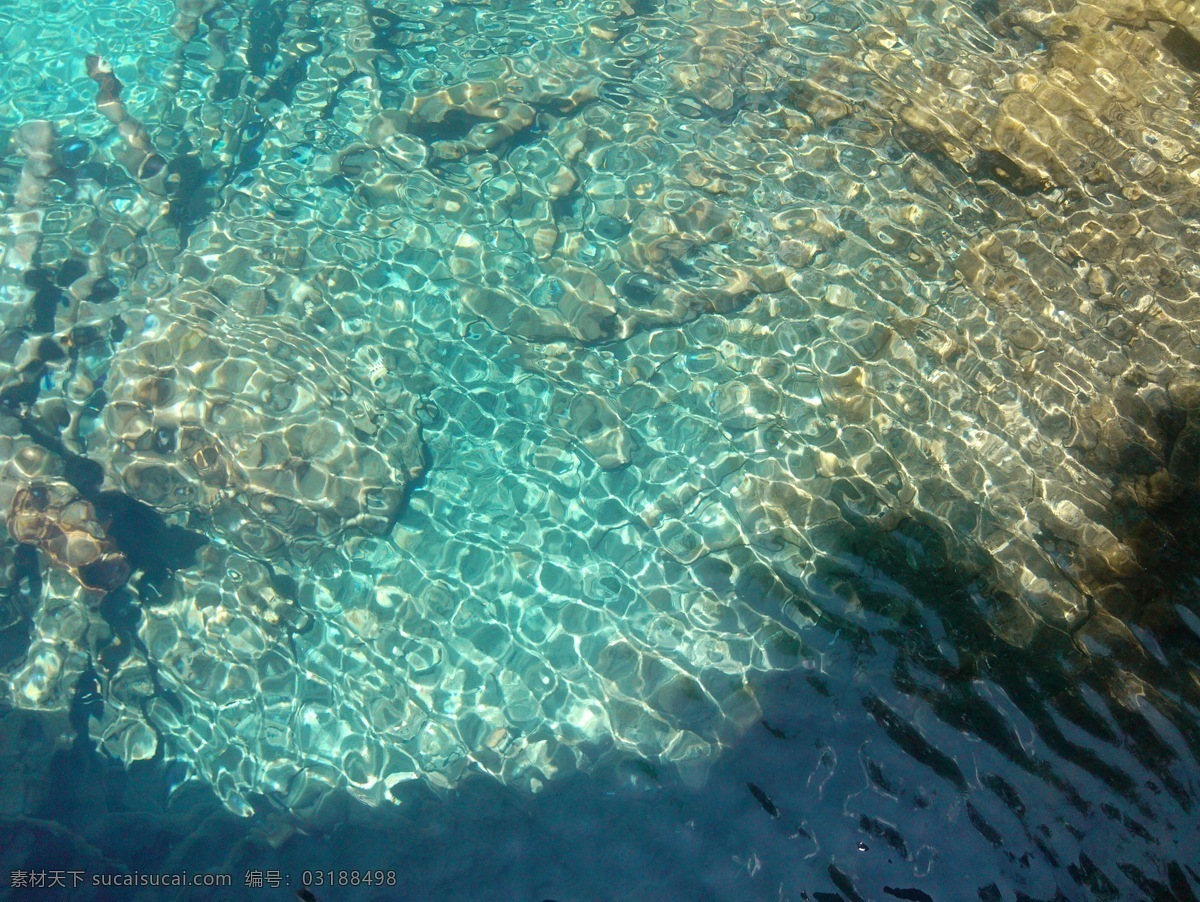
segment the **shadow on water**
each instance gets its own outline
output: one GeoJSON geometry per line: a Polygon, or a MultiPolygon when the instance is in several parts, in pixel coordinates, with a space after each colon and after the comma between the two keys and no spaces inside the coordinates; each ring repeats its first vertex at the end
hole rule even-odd
{"type": "MultiPolygon", "coordinates": [[[[306,871],[382,871],[397,887],[311,887],[317,899],[452,898],[554,898],[938,899],[1195,898],[1199,859],[1196,689],[1165,640],[1166,665],[1150,656],[1101,656],[1067,633],[1043,628],[1023,647],[998,637],[992,617],[1006,600],[989,597],[988,569],[928,523],[913,517],[884,529],[851,517],[820,577],[826,614],[804,637],[817,654],[813,666],[767,677],[757,684],[763,720],[715,762],[702,787],[686,786],[671,769],[614,757],[593,773],[561,775],[532,796],[479,776],[444,794],[410,783],[397,808],[371,809],[343,795],[333,795],[300,827],[284,813],[262,813],[244,821],[227,814],[209,790],[187,784],[170,793],[174,768],[150,761],[125,770],[80,741],[50,758],[47,795],[36,817],[6,823],[5,866],[110,873],[178,873],[204,862],[244,892],[246,876],[278,874],[285,883],[262,897],[293,898],[306,871]]],[[[759,570],[736,587],[765,605],[813,606],[813,595],[784,597],[775,575],[759,570]]],[[[80,714],[96,704],[83,680],[74,697],[80,714]]],[[[127,890],[96,890],[92,898],[128,898],[127,890]]],[[[180,898],[208,899],[212,890],[190,889],[180,898]]]]}
{"type": "MultiPolygon", "coordinates": [[[[98,752],[87,737],[89,719],[104,713],[93,665],[79,679],[67,719],[77,738],[69,748],[54,748],[55,724],[11,710],[0,721],[21,748],[40,748],[39,779],[18,778],[45,793],[0,824],[5,837],[0,863],[12,870],[81,870],[89,875],[205,871],[229,876],[242,891],[247,874],[277,872],[292,885],[263,889],[291,899],[305,871],[384,871],[410,898],[901,898],[1097,898],[1193,898],[1200,883],[1200,793],[1197,667],[1197,493],[1181,481],[1151,502],[1130,488],[1112,511],[1113,529],[1138,555],[1139,573],[1109,585],[1085,622],[1071,633],[1019,624],[1020,605],[999,593],[991,560],[929,518],[914,514],[880,523],[855,512],[853,486],[833,486],[843,525],[826,537],[824,561],[806,586],[759,563],[734,569],[714,558],[695,564],[702,582],[776,616],[793,609],[813,624],[802,637],[817,654],[812,666],[758,680],[762,721],[715,762],[703,787],[688,787],[669,768],[616,759],[591,774],[562,775],[531,796],[478,776],[444,795],[413,783],[399,808],[373,809],[336,794],[302,825],[259,799],[260,814],[244,821],[227,813],[209,789],[178,783],[175,767],[158,759],[124,768],[98,752]]],[[[67,465],[66,477],[111,525],[110,532],[148,585],[189,564],[202,540],[125,495],[101,491],[99,467],[56,446],[67,465]]],[[[111,672],[136,639],[140,608],[119,591],[101,605],[115,638],[94,665],[111,672]]],[[[22,551],[7,608],[27,608],[40,594],[35,563],[22,551]]],[[[394,889],[338,886],[335,899],[394,899],[394,889]]],[[[1173,432],[1172,467],[1180,471],[1189,439],[1182,427],[1173,432]]],[[[109,888],[80,898],[130,898],[125,888],[109,888]]],[[[19,647],[29,636],[14,627],[2,634],[19,647]]],[[[213,891],[194,889],[181,898],[208,899],[213,891]]],[[[54,440],[31,429],[33,439],[53,446],[54,440]]]]}

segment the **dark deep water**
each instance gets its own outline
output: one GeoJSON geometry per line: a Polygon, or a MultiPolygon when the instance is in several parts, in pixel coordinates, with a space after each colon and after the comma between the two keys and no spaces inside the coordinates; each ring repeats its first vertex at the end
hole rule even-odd
{"type": "Polygon", "coordinates": [[[475,2],[200,0],[109,5],[0,0],[0,885],[11,899],[554,899],[1195,899],[1200,889],[1200,142],[1196,127],[1200,18],[1188,5],[994,2],[475,2]]]}
{"type": "MultiPolygon", "coordinates": [[[[202,787],[166,796],[170,769],[143,763],[126,770],[82,744],[56,753],[49,766],[50,794],[36,815],[6,823],[5,868],[102,874],[205,872],[232,876],[233,890],[182,890],[180,898],[290,897],[306,872],[381,872],[397,886],[315,889],[318,898],[713,898],[717,899],[836,898],[1193,898],[1198,857],[1195,804],[1195,724],[1174,725],[1150,702],[1119,708],[1107,699],[1128,690],[1129,672],[1083,652],[1063,634],[1018,653],[989,634],[975,586],[959,582],[953,565],[922,571],[887,555],[896,545],[876,535],[847,545],[847,566],[828,580],[863,600],[858,622],[824,634],[818,667],[764,678],[759,688],[763,718],[718,759],[703,786],[684,786],[672,771],[634,758],[552,782],[535,796],[478,776],[447,792],[416,790],[396,809],[372,809],[346,798],[331,799],[302,835],[281,833],[278,816],[233,817],[202,787]],[[245,888],[257,876],[290,888],[245,888]]],[[[1141,660],[1148,694],[1160,704],[1187,676],[1141,660]]],[[[85,898],[128,898],[128,890],[109,890],[85,898]]],[[[13,898],[46,898],[47,892],[13,892],[13,898]]],[[[908,542],[923,537],[910,526],[908,542]]]]}

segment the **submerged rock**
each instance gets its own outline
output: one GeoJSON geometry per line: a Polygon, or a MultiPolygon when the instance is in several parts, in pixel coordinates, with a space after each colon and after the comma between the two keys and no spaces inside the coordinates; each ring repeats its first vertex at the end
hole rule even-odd
{"type": "Polygon", "coordinates": [[[91,503],[80,496],[73,486],[61,480],[42,480],[20,487],[13,497],[6,520],[9,535],[18,542],[35,546],[54,564],[71,572],[83,587],[99,592],[109,592],[121,587],[129,579],[130,567],[125,556],[108,536],[91,503]]]}
{"type": "Polygon", "coordinates": [[[404,499],[408,484],[424,471],[418,426],[402,407],[386,408],[370,383],[340,365],[319,342],[260,317],[245,316],[223,307],[213,297],[196,291],[151,317],[116,350],[110,369],[110,390],[103,421],[113,444],[98,445],[95,454],[114,486],[166,514],[193,512],[209,520],[216,531],[239,548],[267,558],[277,558],[292,550],[299,558],[310,557],[350,530],[381,532],[388,526],[404,499]]]}

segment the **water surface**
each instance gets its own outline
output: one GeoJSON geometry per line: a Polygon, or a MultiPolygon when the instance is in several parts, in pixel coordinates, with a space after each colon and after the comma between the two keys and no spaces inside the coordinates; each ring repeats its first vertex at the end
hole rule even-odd
{"type": "MultiPolygon", "coordinates": [[[[310,873],[317,898],[397,898],[394,887],[322,885],[319,871],[389,871],[412,898],[1191,898],[1197,890],[1198,611],[1194,562],[1200,443],[1196,220],[1200,206],[1195,98],[1200,25],[1187,8],[938,4],[178,2],[118,8],[17,3],[0,10],[3,241],[0,452],[7,530],[0,640],[7,870],[18,871],[227,874],[240,892],[291,896],[310,873]]],[[[89,882],[71,898],[116,897],[89,882]]]]}

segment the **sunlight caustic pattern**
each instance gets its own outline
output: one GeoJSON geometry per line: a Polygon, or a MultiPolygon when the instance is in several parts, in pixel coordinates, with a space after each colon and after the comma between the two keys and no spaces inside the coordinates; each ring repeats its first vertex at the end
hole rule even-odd
{"type": "MultiPolygon", "coordinates": [[[[447,788],[475,771],[530,788],[613,753],[672,763],[699,780],[710,758],[757,719],[755,674],[817,665],[809,630],[856,620],[855,602],[830,588],[828,568],[855,565],[846,534],[915,520],[938,532],[958,570],[988,587],[977,599],[1003,641],[1024,648],[1044,629],[1072,632],[1085,647],[1133,650],[1139,550],[1119,511],[1166,504],[1198,478],[1197,249],[1182,238],[1200,197],[1193,97],[1197,23],[1183,4],[1072,5],[1051,14],[1036,4],[734,2],[448,3],[181,0],[133,14],[96,5],[37,20],[0,12],[15,77],[0,99],[0,125],[11,133],[4,174],[0,457],[6,510],[21,490],[133,499],[209,543],[159,576],[117,536],[136,576],[107,599],[53,535],[41,539],[41,598],[10,591],[4,617],[31,620],[31,643],[6,665],[12,704],[62,714],[90,659],[104,682],[105,707],[91,734],[118,759],[175,758],[240,813],[259,795],[313,818],[334,787],[379,804],[416,779],[447,788]]],[[[13,587],[30,578],[13,541],[0,551],[13,587]]],[[[94,516],[68,525],[108,550],[107,526],[94,516]]]]}

